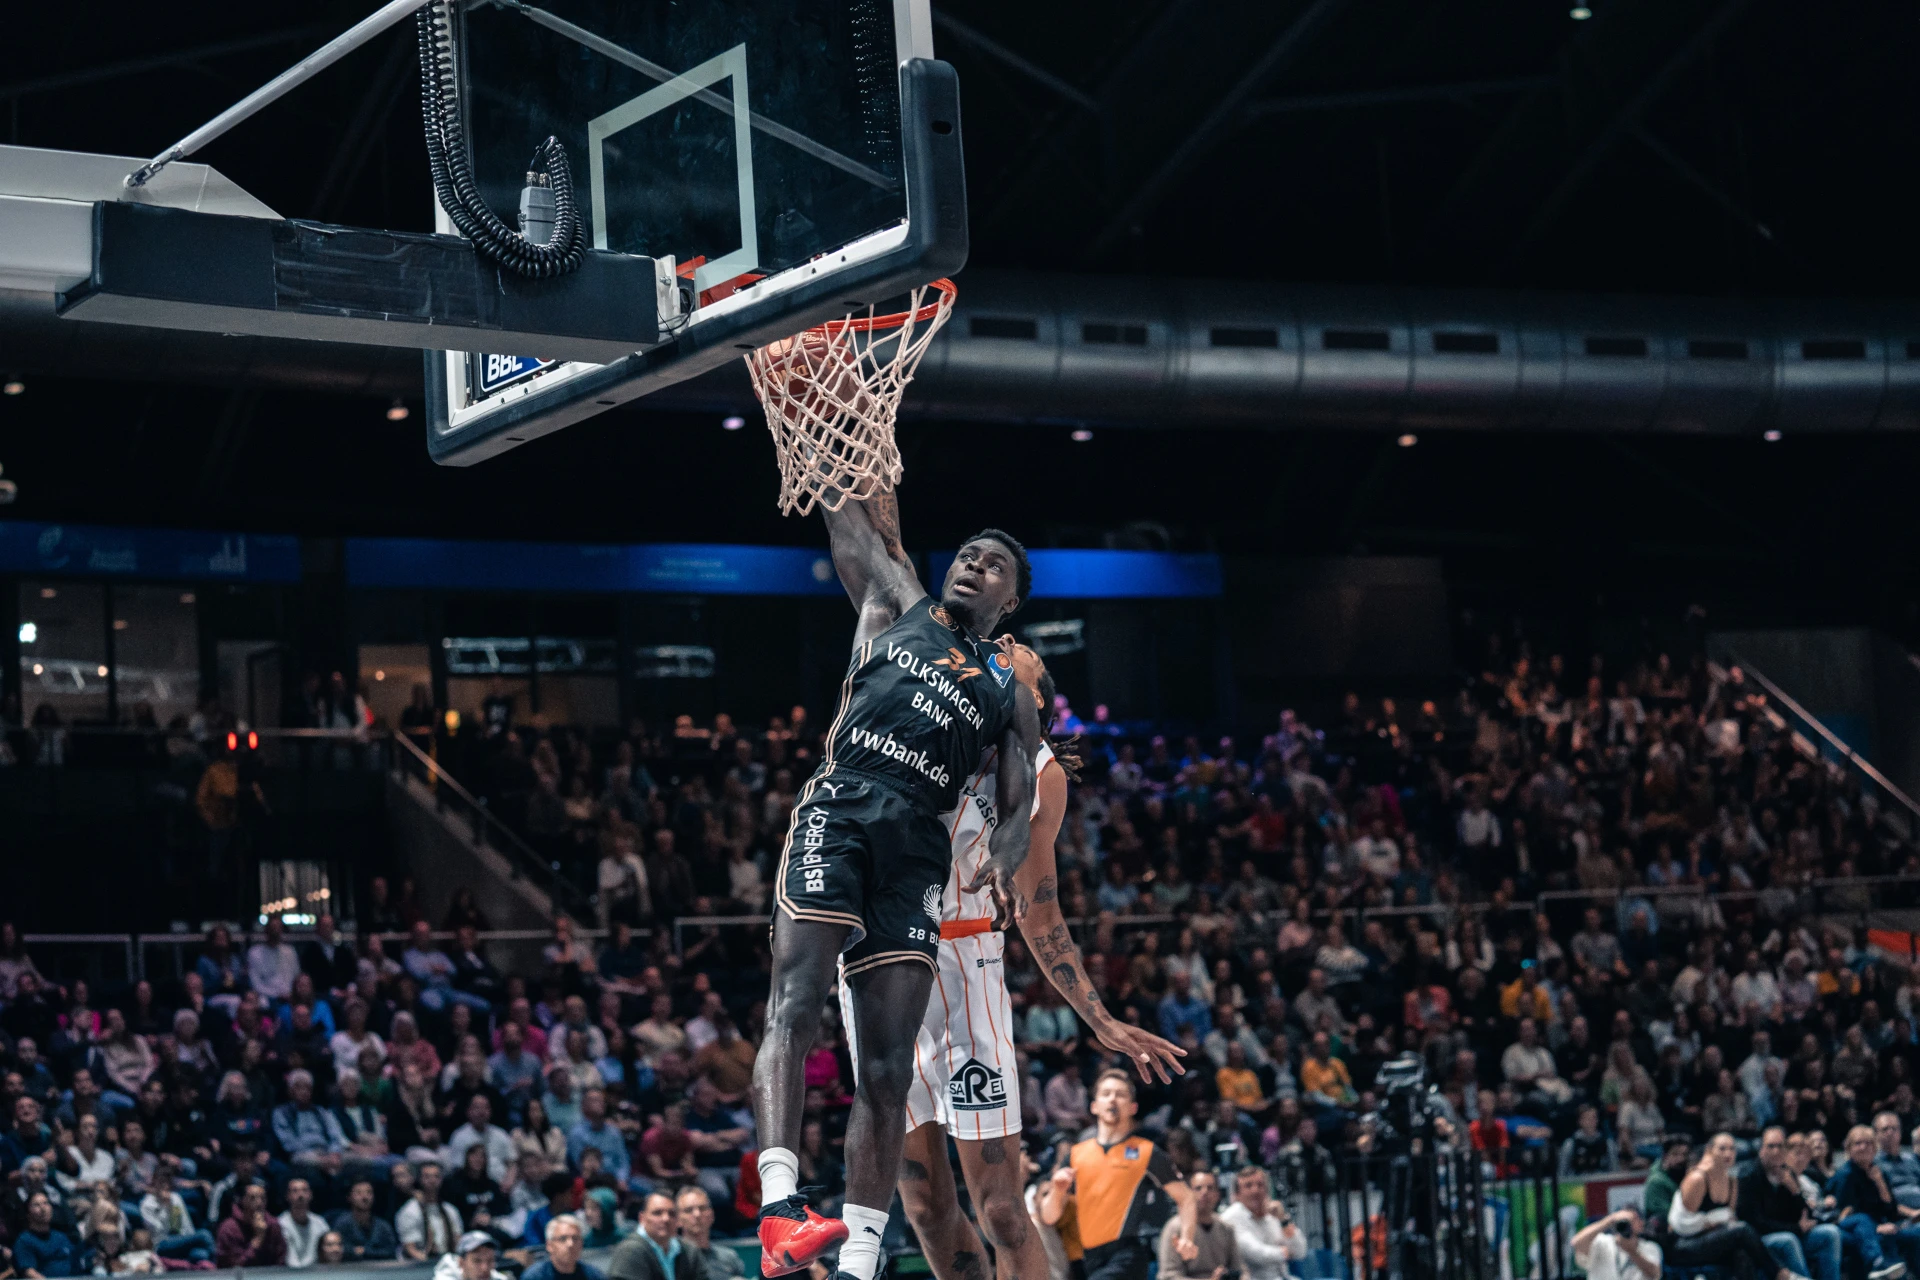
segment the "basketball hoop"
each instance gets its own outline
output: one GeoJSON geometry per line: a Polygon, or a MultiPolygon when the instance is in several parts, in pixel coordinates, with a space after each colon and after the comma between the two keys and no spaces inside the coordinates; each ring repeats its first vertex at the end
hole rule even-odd
{"type": "Polygon", "coordinates": [[[958,292],[955,284],[944,278],[912,291],[907,310],[892,314],[856,313],[757,349],[745,359],[775,442],[781,477],[779,508],[783,514],[808,514],[817,503],[831,512],[850,500],[862,501],[896,484],[904,473],[895,441],[895,422],[901,398],[934,334],[949,317],[958,292]]]}

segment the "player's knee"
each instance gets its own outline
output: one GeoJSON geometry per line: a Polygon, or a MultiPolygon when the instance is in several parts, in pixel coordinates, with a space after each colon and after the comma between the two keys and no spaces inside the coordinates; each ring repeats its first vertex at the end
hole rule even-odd
{"type": "Polygon", "coordinates": [[[867,1092],[876,1106],[903,1110],[912,1078],[910,1052],[890,1050],[861,1061],[859,1082],[861,1090],[867,1092]]]}
{"type": "Polygon", "coordinates": [[[1031,1227],[1025,1206],[1017,1193],[1011,1190],[997,1188],[985,1193],[977,1211],[990,1242],[1000,1249],[1018,1249],[1026,1243],[1031,1227]]]}
{"type": "MultiPolygon", "coordinates": [[[[923,1233],[938,1220],[941,1198],[934,1195],[932,1186],[923,1169],[917,1178],[913,1172],[903,1167],[898,1187],[903,1209],[916,1234],[923,1233]]],[[[952,1201],[951,1195],[944,1198],[952,1201]]]]}
{"type": "Polygon", "coordinates": [[[827,985],[819,980],[810,972],[787,972],[776,977],[767,1013],[769,1029],[783,1034],[810,1031],[818,1026],[827,994],[827,985]]]}

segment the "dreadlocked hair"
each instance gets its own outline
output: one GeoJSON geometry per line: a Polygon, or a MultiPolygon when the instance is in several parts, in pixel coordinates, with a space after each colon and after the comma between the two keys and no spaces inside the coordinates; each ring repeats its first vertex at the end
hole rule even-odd
{"type": "Polygon", "coordinates": [[[1043,734],[1063,772],[1071,781],[1080,782],[1084,768],[1084,761],[1079,749],[1079,734],[1062,737],[1052,736],[1051,731],[1056,720],[1055,700],[1057,686],[1050,672],[1044,667],[1035,687],[1042,701],[1043,734]]]}

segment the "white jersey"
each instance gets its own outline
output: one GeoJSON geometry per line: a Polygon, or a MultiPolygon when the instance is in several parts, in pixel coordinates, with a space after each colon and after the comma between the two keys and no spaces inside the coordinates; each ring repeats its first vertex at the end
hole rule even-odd
{"type": "MultiPolygon", "coordinates": [[[[958,805],[944,817],[950,828],[953,860],[942,902],[942,923],[993,918],[994,904],[990,892],[965,893],[960,886],[973,881],[988,861],[990,836],[998,821],[995,806],[997,791],[997,748],[988,749],[979,768],[962,787],[958,805]]],[[[1042,740],[1035,764],[1036,779],[1056,760],[1049,745],[1042,740]]],[[[1039,797],[1036,785],[1030,816],[1038,813],[1039,797]]]]}
{"type": "MultiPolygon", "coordinates": [[[[954,858],[942,903],[942,939],[937,951],[935,983],[916,1039],[914,1069],[906,1102],[908,1130],[930,1123],[942,1124],[956,1140],[980,1140],[1020,1135],[1022,1128],[1012,1009],[1004,975],[1004,936],[989,926],[995,910],[989,892],[964,893],[959,886],[973,880],[987,861],[989,837],[998,820],[995,811],[997,751],[990,750],[961,792],[959,805],[945,816],[950,828],[954,858]]],[[[840,993],[843,1018],[857,1072],[858,1049],[854,1039],[850,994],[843,980],[840,993]]],[[[1056,760],[1044,741],[1036,761],[1036,779],[1056,760]]],[[[1037,787],[1032,812],[1039,812],[1037,787]]]]}

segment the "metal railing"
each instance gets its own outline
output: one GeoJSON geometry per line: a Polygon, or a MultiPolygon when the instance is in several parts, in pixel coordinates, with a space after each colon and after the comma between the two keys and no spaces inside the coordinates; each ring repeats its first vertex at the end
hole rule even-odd
{"type": "MultiPolygon", "coordinates": [[[[773,918],[768,914],[738,914],[677,917],[672,923],[673,945],[676,954],[685,954],[684,931],[688,929],[713,929],[748,926],[767,927],[773,918]]],[[[1163,915],[1118,915],[1111,917],[1110,922],[1116,930],[1134,930],[1146,928],[1164,928],[1178,923],[1179,916],[1163,915]]],[[[1110,921],[1103,914],[1064,919],[1071,932],[1080,934],[1110,921]]]]}
{"type": "MultiPolygon", "coordinates": [[[[1770,701],[1762,710],[1776,730],[1793,730],[1796,747],[1809,758],[1822,760],[1836,768],[1840,767],[1832,757],[1844,762],[1902,811],[1901,819],[1906,829],[1898,833],[1909,840],[1920,830],[1920,804],[1786,692],[1763,672],[1736,652],[1729,650],[1727,656],[1730,662],[1764,691],[1770,701]],[[1776,707],[1785,709],[1788,715],[1782,715],[1776,707]]],[[[1728,679],[1730,673],[1714,664],[1709,667],[1716,679],[1728,679]]]]}
{"type": "MultiPolygon", "coordinates": [[[[40,953],[37,959],[45,970],[66,974],[75,966],[59,964],[59,953],[49,956],[46,949],[84,948],[85,972],[68,974],[98,981],[179,980],[195,962],[189,953],[204,948],[211,935],[206,932],[170,932],[162,933],[33,933],[21,935],[24,943],[40,953]]],[[[555,937],[551,930],[487,930],[476,935],[482,943],[545,943],[555,937]]],[[[355,933],[350,927],[343,930],[343,937],[361,947],[367,937],[378,937],[390,958],[395,958],[412,936],[406,932],[355,933]]],[[[263,929],[244,929],[235,924],[229,930],[235,952],[243,955],[248,947],[266,937],[263,929]]],[[[573,930],[575,939],[595,943],[610,936],[610,931],[584,927],[573,930]]],[[[289,929],[284,932],[285,941],[297,947],[318,938],[314,932],[289,929]]],[[[430,936],[437,942],[452,941],[456,936],[452,931],[436,930],[430,936]]],[[[636,938],[650,938],[655,931],[645,927],[631,930],[636,938]]]]}
{"type": "Polygon", "coordinates": [[[581,920],[597,918],[594,914],[596,895],[589,894],[565,875],[562,865],[537,850],[496,815],[483,799],[475,797],[442,765],[404,733],[386,735],[392,745],[393,774],[399,778],[416,777],[430,788],[438,812],[458,811],[470,827],[473,846],[493,849],[505,858],[514,877],[526,876],[547,893],[554,905],[581,920]]]}

